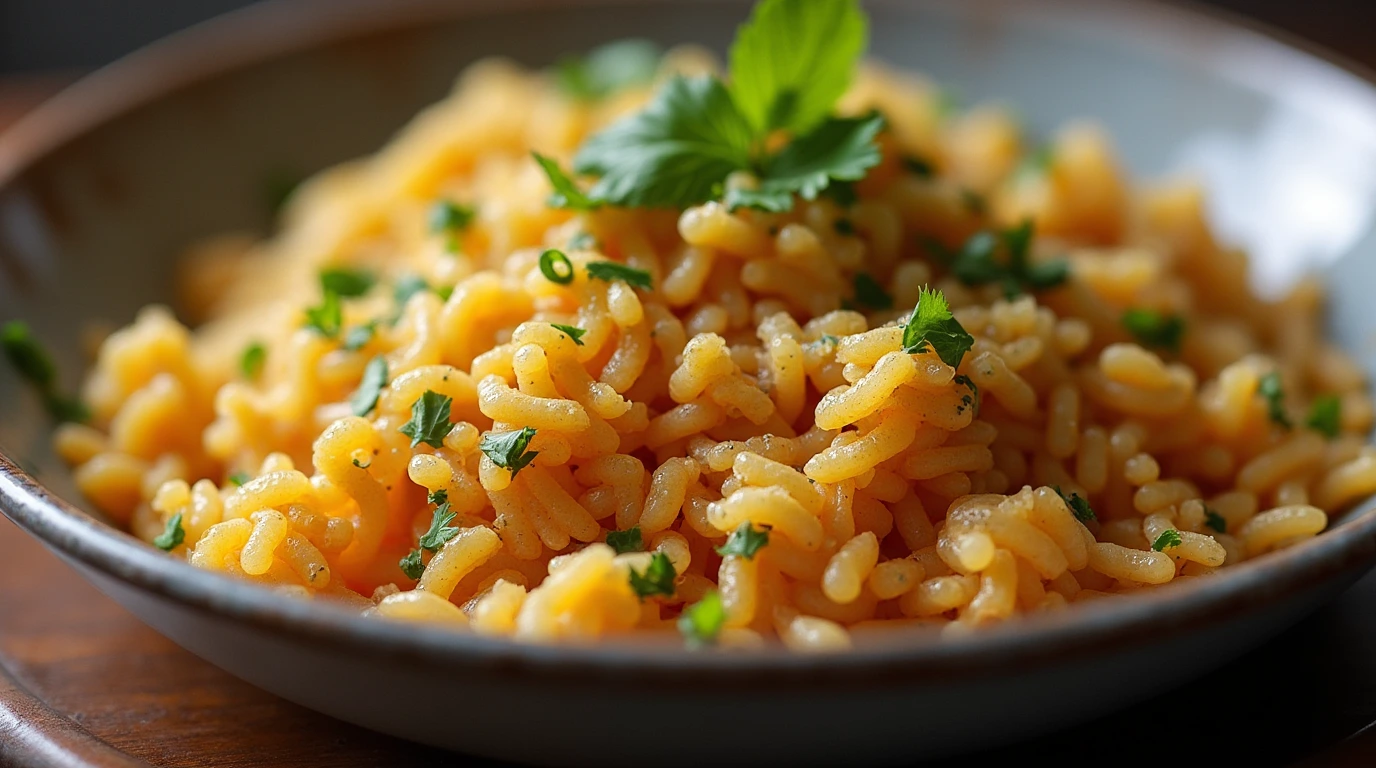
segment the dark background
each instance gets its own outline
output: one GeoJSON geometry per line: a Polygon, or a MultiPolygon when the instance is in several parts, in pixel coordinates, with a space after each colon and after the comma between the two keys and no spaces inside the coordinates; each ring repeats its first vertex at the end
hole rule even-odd
{"type": "MultiPolygon", "coordinates": [[[[157,38],[220,13],[249,4],[246,0],[0,0],[0,73],[78,71],[96,67],[157,38]]],[[[1376,0],[1196,0],[1197,4],[1222,8],[1274,25],[1343,53],[1347,56],[1376,66],[1376,41],[1371,22],[1376,20],[1376,0]]]]}

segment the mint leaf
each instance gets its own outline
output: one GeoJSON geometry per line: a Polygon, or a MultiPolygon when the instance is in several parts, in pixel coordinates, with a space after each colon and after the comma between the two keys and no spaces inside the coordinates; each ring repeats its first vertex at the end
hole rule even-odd
{"type": "Polygon", "coordinates": [[[349,400],[352,413],[356,416],[363,417],[372,411],[377,402],[382,388],[387,384],[388,372],[388,366],[386,360],[381,355],[371,359],[365,367],[359,386],[349,400]]]}
{"type": "Polygon", "coordinates": [[[422,442],[436,448],[442,447],[444,439],[452,428],[450,419],[452,403],[452,398],[427,389],[412,405],[411,419],[397,430],[411,438],[411,447],[415,448],[422,442]]]}
{"type": "Polygon", "coordinates": [[[699,601],[683,611],[677,623],[678,628],[690,648],[709,646],[715,643],[725,625],[727,616],[718,591],[712,590],[705,593],[699,601]]]}
{"type": "Polygon", "coordinates": [[[749,21],[740,27],[730,52],[733,96],[752,128],[760,135],[781,127],[799,133],[809,129],[829,113],[836,100],[848,89],[859,59],[867,44],[867,22],[856,0],[764,0],[756,5],[749,21]]]}
{"type": "Polygon", "coordinates": [[[588,101],[601,99],[625,88],[649,83],[655,76],[662,53],[655,43],[641,39],[626,39],[602,45],[581,57],[566,57],[555,65],[555,81],[558,87],[573,98],[588,101]]]}
{"type": "Polygon", "coordinates": [[[644,547],[641,529],[636,525],[624,531],[608,531],[605,542],[619,554],[642,551],[644,547]]]}
{"type": "Polygon", "coordinates": [[[1336,438],[1340,434],[1341,424],[1341,399],[1335,395],[1324,395],[1315,398],[1312,402],[1305,425],[1319,432],[1330,439],[1336,438]]]}
{"type": "Polygon", "coordinates": [[[630,569],[629,580],[631,587],[640,599],[655,595],[673,596],[675,588],[676,570],[666,555],[661,552],[655,552],[644,572],[637,572],[634,568],[630,569]]]}
{"type": "Polygon", "coordinates": [[[746,521],[736,528],[729,536],[726,542],[721,546],[716,548],[716,552],[723,556],[734,555],[752,559],[759,550],[768,544],[770,535],[768,527],[756,531],[751,522],[746,521]]]}
{"type": "Polygon", "coordinates": [[[713,199],[716,189],[732,171],[750,167],[751,129],[722,83],[710,77],[674,78],[667,82],[643,111],[621,120],[587,140],[573,160],[575,173],[601,177],[588,193],[589,198],[627,207],[684,207],[713,199]]]}
{"type": "Polygon", "coordinates": [[[903,342],[904,351],[913,354],[923,353],[929,347],[947,365],[958,367],[965,354],[973,347],[974,339],[954,318],[943,294],[937,290],[931,290],[925,287],[920,291],[918,303],[904,325],[903,342]]]}
{"type": "Polygon", "coordinates": [[[560,167],[556,161],[533,151],[533,157],[544,172],[553,189],[547,201],[550,207],[583,211],[592,210],[600,206],[601,202],[588,197],[560,167]]]}
{"type": "Polygon", "coordinates": [[[498,467],[508,469],[513,477],[523,468],[529,465],[534,458],[539,455],[537,451],[526,451],[537,430],[531,427],[525,427],[519,430],[504,432],[489,432],[483,435],[478,448],[498,467]]]}

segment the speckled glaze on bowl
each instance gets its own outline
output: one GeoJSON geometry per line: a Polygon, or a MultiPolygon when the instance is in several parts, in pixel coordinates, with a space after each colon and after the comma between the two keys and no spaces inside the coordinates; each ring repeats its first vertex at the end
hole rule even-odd
{"type": "MultiPolygon", "coordinates": [[[[997,628],[956,642],[914,638],[843,655],[697,654],[640,645],[539,647],[360,619],[325,605],[289,600],[166,557],[88,513],[50,448],[41,410],[6,369],[0,371],[0,510],[152,626],[208,661],[287,699],[370,728],[473,754],[546,764],[687,765],[712,761],[805,764],[903,762],[992,745],[1075,723],[1175,686],[1267,639],[1349,584],[1376,560],[1376,513],[1364,504],[1315,540],[1203,580],[997,628]]],[[[294,1],[253,8],[155,45],[79,83],[0,139],[0,319],[24,317],[50,342],[69,374],[82,366],[80,330],[93,322],[124,323],[145,302],[167,299],[175,254],[196,237],[234,228],[265,230],[264,183],[372,151],[419,108],[441,96],[464,63],[499,53],[534,65],[627,34],[723,47],[748,4],[652,0],[294,1]]],[[[1376,285],[1376,89],[1361,77],[1256,32],[1190,10],[1120,1],[871,2],[874,56],[934,75],[971,101],[997,97],[1015,106],[1035,135],[1077,116],[1106,125],[1133,173],[1150,176],[1189,169],[1204,176],[1215,193],[1212,212],[1225,236],[1254,250],[1261,286],[1274,289],[1304,270],[1324,269],[1333,292],[1333,333],[1371,369],[1376,308],[1364,295],[1376,285]]]]}

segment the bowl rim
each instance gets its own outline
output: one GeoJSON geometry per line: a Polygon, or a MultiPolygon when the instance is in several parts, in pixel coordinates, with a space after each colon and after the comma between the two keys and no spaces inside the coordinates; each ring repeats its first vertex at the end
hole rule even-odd
{"type": "MultiPolygon", "coordinates": [[[[893,685],[1006,672],[1082,654],[1092,648],[1124,651],[1169,633],[1222,622],[1370,565],[1376,557],[1376,506],[1369,502],[1319,537],[1234,567],[1214,578],[1193,580],[1119,600],[1102,600],[1061,613],[1022,619],[949,642],[904,638],[843,653],[811,655],[784,652],[684,653],[681,648],[611,640],[592,645],[524,643],[429,627],[370,620],[338,607],[286,597],[251,583],[196,568],[152,548],[55,495],[0,452],[0,511],[82,572],[90,569],[195,611],[371,657],[410,658],[462,671],[500,670],[503,674],[589,680],[637,688],[669,682],[714,691],[756,689],[760,683],[809,685],[820,680],[843,686],[893,685]]],[[[0,136],[0,192],[60,147],[125,114],[199,82],[271,59],[442,19],[552,7],[626,4],[637,0],[473,0],[459,5],[441,0],[400,0],[382,5],[365,0],[277,0],[236,11],[167,37],[79,80],[0,136]]],[[[1156,47],[1172,32],[1228,41],[1265,51],[1274,62],[1310,68],[1309,77],[1341,78],[1356,84],[1376,100],[1376,75],[1288,36],[1213,10],[1136,0],[1052,0],[1037,9],[1145,28],[1132,36],[1156,47]]],[[[981,0],[980,7],[1020,12],[1019,0],[981,0]]],[[[923,6],[959,7],[959,0],[923,0],[923,6]]],[[[875,5],[898,6],[902,0],[875,0],[875,5]]],[[[718,3],[744,5],[740,0],[712,0],[718,3]]]]}

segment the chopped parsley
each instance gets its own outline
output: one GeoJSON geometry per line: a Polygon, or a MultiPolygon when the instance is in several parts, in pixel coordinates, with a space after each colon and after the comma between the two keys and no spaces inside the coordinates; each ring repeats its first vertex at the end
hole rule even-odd
{"type": "Polygon", "coordinates": [[[598,261],[586,263],[586,268],[590,278],[609,282],[619,280],[624,282],[633,287],[648,290],[652,290],[652,275],[646,271],[615,262],[598,261]]]}
{"type": "Polygon", "coordinates": [[[550,325],[563,333],[573,340],[576,345],[583,346],[584,344],[581,338],[587,331],[584,329],[569,325],[554,323],[550,325]]]}
{"type": "Polygon", "coordinates": [[[764,547],[768,544],[770,533],[768,528],[755,529],[750,521],[745,521],[732,531],[723,545],[716,548],[716,552],[723,556],[733,555],[751,559],[764,547]]]}
{"type": "Polygon", "coordinates": [[[969,237],[957,251],[949,252],[933,240],[928,243],[939,259],[949,266],[953,275],[966,285],[974,286],[996,283],[1001,284],[1007,297],[1013,297],[1026,290],[1033,292],[1053,288],[1065,282],[1069,276],[1069,263],[1062,259],[1033,263],[1030,258],[1030,250],[1033,234],[1033,224],[1030,219],[1004,230],[982,230],[969,237]]]}
{"type": "Polygon", "coordinates": [[[885,310],[893,308],[893,299],[875,279],[867,273],[861,272],[855,274],[853,280],[855,303],[860,306],[878,310],[885,310]]]}
{"type": "Polygon", "coordinates": [[[452,511],[447,502],[438,506],[433,512],[431,524],[426,533],[421,536],[418,543],[421,548],[434,552],[438,550],[459,534],[459,528],[448,525],[456,518],[456,513],[452,511]]]}
{"type": "Polygon", "coordinates": [[[423,442],[435,448],[442,447],[444,439],[452,428],[450,419],[452,403],[452,398],[427,389],[413,404],[410,420],[399,428],[400,432],[411,438],[411,447],[414,448],[423,442]]]}
{"type": "Polygon", "coordinates": [[[930,349],[947,365],[958,367],[964,356],[973,347],[974,339],[953,316],[943,294],[938,290],[932,290],[924,287],[919,294],[919,302],[905,322],[902,340],[904,351],[911,354],[920,354],[930,349]]]}
{"type": "Polygon", "coordinates": [[[164,532],[153,539],[153,545],[164,551],[171,551],[184,542],[185,538],[185,531],[182,526],[183,514],[179,512],[171,517],[166,523],[164,532]]]}
{"type": "Polygon", "coordinates": [[[678,620],[677,625],[687,644],[690,648],[710,646],[716,642],[727,618],[726,612],[718,591],[712,590],[705,593],[698,602],[685,609],[678,620]]]}
{"type": "Polygon", "coordinates": [[[569,96],[583,101],[596,101],[626,88],[648,84],[655,76],[662,53],[655,43],[642,39],[626,39],[609,43],[594,49],[584,56],[562,58],[554,67],[555,84],[569,96]]]}
{"type": "Polygon", "coordinates": [[[443,488],[434,491],[430,491],[427,495],[427,503],[438,506],[448,503],[448,490],[443,488]]]}
{"type": "Polygon", "coordinates": [[[590,198],[559,165],[557,161],[535,152],[531,152],[534,158],[548,179],[553,190],[547,199],[549,207],[579,211],[594,210],[602,205],[601,201],[590,198]]]}
{"type": "Polygon", "coordinates": [[[557,249],[546,249],[539,258],[539,268],[543,276],[552,282],[562,285],[567,285],[572,283],[574,279],[574,268],[567,255],[557,249]]]}
{"type": "Polygon", "coordinates": [[[333,339],[339,335],[342,324],[342,308],[339,294],[331,290],[324,290],[321,305],[305,309],[306,320],[305,326],[314,330],[327,338],[333,339]]]}
{"type": "Polygon", "coordinates": [[[421,276],[414,274],[407,274],[398,279],[395,283],[393,289],[394,300],[400,306],[404,306],[412,296],[423,291],[431,290],[429,283],[421,276]]]}
{"type": "Polygon", "coordinates": [[[59,422],[83,422],[89,420],[89,411],[79,399],[63,395],[57,388],[57,369],[48,353],[41,346],[26,323],[17,320],[8,322],[0,330],[0,349],[17,374],[38,392],[50,417],[59,422]]]}
{"type": "Polygon", "coordinates": [[[1226,533],[1227,529],[1227,523],[1226,519],[1216,511],[1206,506],[1204,509],[1204,522],[1207,527],[1218,533],[1226,533]]]}
{"type": "Polygon", "coordinates": [[[519,430],[503,432],[489,432],[483,435],[479,444],[480,451],[485,455],[498,467],[510,470],[512,478],[538,455],[538,451],[528,451],[527,448],[538,431],[532,427],[525,427],[519,430]]]}
{"type": "Polygon", "coordinates": [[[958,374],[953,377],[952,382],[957,385],[964,386],[969,390],[970,394],[962,396],[962,403],[957,410],[958,413],[963,413],[965,408],[972,408],[974,416],[978,417],[981,402],[979,389],[972,379],[968,376],[964,374],[958,374]]]}
{"type": "Polygon", "coordinates": [[[624,531],[608,531],[605,542],[618,554],[641,551],[644,549],[641,529],[636,525],[624,531]]]}
{"type": "Polygon", "coordinates": [[[1167,529],[1160,534],[1152,544],[1152,549],[1159,552],[1164,552],[1169,549],[1182,545],[1182,538],[1179,532],[1175,529],[1167,529]]]}
{"type": "Polygon", "coordinates": [[[661,552],[655,552],[644,572],[638,572],[634,568],[630,568],[629,579],[630,585],[638,597],[642,599],[656,595],[673,596],[675,589],[676,570],[667,556],[661,552]]]}
{"type": "Polygon", "coordinates": [[[1124,312],[1121,318],[1121,323],[1143,347],[1164,349],[1174,353],[1179,353],[1186,326],[1184,319],[1177,315],[1168,315],[1149,309],[1134,308],[1124,312]]]}
{"type": "Polygon", "coordinates": [[[365,294],[376,284],[376,278],[371,272],[364,270],[356,270],[340,267],[336,267],[322,270],[319,274],[319,280],[323,291],[332,292],[341,297],[357,297],[365,294]]]}
{"type": "Polygon", "coordinates": [[[398,564],[400,568],[407,577],[413,580],[419,580],[423,574],[426,566],[422,559],[421,550],[417,548],[411,550],[408,554],[401,559],[398,564]]]}
{"type": "Polygon", "coordinates": [[[1315,398],[1311,403],[1305,425],[1331,439],[1335,438],[1341,433],[1341,399],[1335,395],[1324,395],[1315,398]]]}
{"type": "Polygon", "coordinates": [[[472,207],[458,204],[448,200],[440,200],[432,205],[429,216],[429,226],[432,233],[447,235],[450,239],[449,250],[457,250],[454,238],[470,226],[476,217],[476,210],[472,207]]]}
{"type": "Polygon", "coordinates": [[[382,388],[387,384],[388,374],[388,366],[384,357],[378,356],[371,359],[367,364],[362,375],[360,383],[357,389],[350,398],[349,402],[353,415],[363,417],[372,411],[376,404],[382,388]]]}
{"type": "Polygon", "coordinates": [[[1096,519],[1096,515],[1090,506],[1088,501],[1076,493],[1072,493],[1067,496],[1058,485],[1053,488],[1059,496],[1063,499],[1076,519],[1085,524],[1096,519]]]}
{"type": "Polygon", "coordinates": [[[250,481],[251,478],[248,472],[237,471],[232,473],[228,477],[228,481],[235,486],[241,486],[250,481]]]}
{"type": "Polygon", "coordinates": [[[254,341],[245,348],[240,357],[239,368],[244,377],[251,380],[259,376],[264,366],[267,352],[266,347],[260,342],[254,341]]]}
{"type": "Polygon", "coordinates": [[[1288,429],[1293,426],[1286,412],[1284,405],[1285,396],[1279,372],[1273,371],[1261,377],[1258,384],[1258,392],[1266,401],[1270,420],[1276,424],[1288,429]]]}
{"type": "Polygon", "coordinates": [[[599,178],[586,195],[589,202],[631,207],[676,208],[704,202],[719,196],[729,173],[750,170],[760,182],[758,188],[728,190],[725,203],[731,207],[750,206],[777,212],[792,208],[794,194],[813,200],[834,181],[856,181],[881,160],[874,138],[884,123],[879,115],[851,118],[831,117],[832,107],[848,87],[867,40],[867,22],[856,0],[762,0],[739,32],[730,52],[731,86],[711,76],[674,77],[662,86],[642,111],[618,122],[587,140],[574,157],[573,172],[599,178]],[[792,139],[775,153],[767,152],[765,139],[783,129],[792,139]]]}
{"type": "Polygon", "coordinates": [[[352,328],[344,335],[342,346],[346,351],[358,351],[368,344],[376,334],[376,321],[369,322],[352,328]]]}

